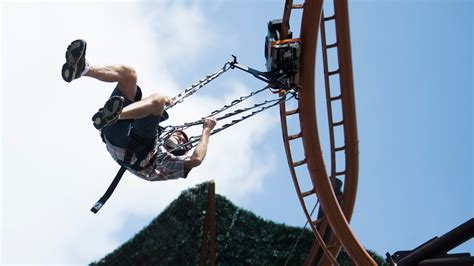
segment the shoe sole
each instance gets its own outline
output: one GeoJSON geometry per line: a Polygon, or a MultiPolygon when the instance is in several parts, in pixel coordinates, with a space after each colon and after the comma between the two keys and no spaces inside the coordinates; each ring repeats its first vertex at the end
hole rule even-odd
{"type": "Polygon", "coordinates": [[[111,124],[110,122],[116,120],[120,114],[123,108],[124,102],[123,98],[121,97],[116,96],[109,99],[104,106],[104,108],[95,114],[92,118],[93,124],[95,128],[100,130],[101,129],[111,124]]]}
{"type": "Polygon", "coordinates": [[[68,46],[66,56],[66,62],[70,64],[71,65],[75,65],[79,59],[80,60],[83,57],[85,56],[86,46],[87,48],[87,43],[83,40],[75,40],[68,46]],[[80,53],[77,59],[72,55],[72,51],[78,48],[79,48],[81,48],[80,53]]]}
{"type": "Polygon", "coordinates": [[[77,73],[78,69],[77,63],[81,58],[85,57],[86,50],[87,46],[87,43],[83,40],[75,40],[68,46],[66,54],[66,63],[63,65],[62,70],[62,75],[63,79],[67,82],[71,82],[73,80],[77,73]],[[75,58],[72,53],[73,50],[78,49],[79,47],[80,51],[79,55],[75,58]]]}

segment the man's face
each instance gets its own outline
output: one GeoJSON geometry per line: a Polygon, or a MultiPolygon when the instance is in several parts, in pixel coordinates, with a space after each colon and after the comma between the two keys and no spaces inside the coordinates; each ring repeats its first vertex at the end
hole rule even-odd
{"type": "Polygon", "coordinates": [[[170,136],[170,140],[177,146],[183,144],[187,142],[185,136],[181,133],[183,132],[178,131],[176,132],[175,132],[170,136]]]}

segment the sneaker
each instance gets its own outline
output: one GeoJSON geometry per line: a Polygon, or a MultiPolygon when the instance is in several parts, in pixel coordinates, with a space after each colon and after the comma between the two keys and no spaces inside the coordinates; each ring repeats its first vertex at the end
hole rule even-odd
{"type": "Polygon", "coordinates": [[[88,67],[87,62],[85,59],[86,49],[86,42],[83,40],[75,40],[68,46],[65,57],[66,57],[66,62],[62,68],[62,77],[66,82],[70,82],[74,79],[79,78],[85,71],[88,67]]]}
{"type": "Polygon", "coordinates": [[[99,109],[99,110],[92,118],[93,123],[95,128],[99,130],[107,126],[114,124],[119,118],[123,108],[124,104],[124,98],[120,96],[113,96],[105,103],[104,107],[99,109]]]}

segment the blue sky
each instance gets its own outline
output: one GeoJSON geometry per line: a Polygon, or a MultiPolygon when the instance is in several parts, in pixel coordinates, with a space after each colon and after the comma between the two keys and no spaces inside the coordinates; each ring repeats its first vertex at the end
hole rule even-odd
{"type": "MultiPolygon", "coordinates": [[[[272,110],[212,139],[205,163],[187,180],[149,184],[128,174],[98,218],[86,212],[107,186],[116,169],[89,122],[89,116],[109,94],[110,87],[87,79],[64,85],[58,73],[62,62],[65,45],[78,36],[89,41],[88,55],[92,63],[129,63],[137,66],[141,83],[148,94],[159,88],[172,95],[218,68],[235,53],[242,64],[264,70],[263,45],[268,20],[281,17],[284,1],[230,1],[161,1],[157,4],[128,2],[119,4],[106,2],[69,5],[56,2],[45,4],[2,2],[2,121],[2,200],[2,222],[1,261],[5,263],[85,263],[104,256],[145,226],[183,190],[209,179],[215,179],[217,192],[266,219],[302,227],[305,221],[287,166],[278,120],[278,109],[272,110]],[[20,232],[29,232],[32,252],[29,260],[21,256],[24,245],[20,232]],[[29,106],[37,106],[37,100],[51,104],[38,110],[34,119],[21,107],[24,101],[29,106]],[[89,14],[87,21],[79,22],[68,19],[67,13],[76,9],[89,14]],[[31,168],[20,172],[18,159],[26,149],[32,155],[22,160],[31,168]],[[38,250],[33,251],[47,234],[56,231],[58,235],[38,250]],[[40,69],[41,76],[21,79],[26,69],[40,69]],[[68,106],[79,99],[83,108],[68,112],[68,106]],[[60,164],[54,172],[47,163],[53,160],[60,164]],[[17,58],[39,56],[41,60],[24,61],[17,58]],[[57,117],[65,125],[59,128],[50,117],[57,117]],[[39,41],[35,54],[27,44],[39,41]],[[35,20],[40,14],[50,14],[46,20],[35,20]],[[73,149],[66,145],[71,138],[76,140],[73,149]],[[36,140],[30,137],[31,128],[36,128],[36,140]],[[28,120],[29,124],[16,125],[19,119],[28,120]],[[90,247],[78,246],[74,243],[91,243],[90,247]],[[39,178],[32,179],[31,169],[39,178]],[[55,204],[58,197],[63,199],[60,204],[55,204]],[[42,214],[46,208],[52,215],[42,214]],[[115,27],[122,21],[126,26],[115,27]],[[104,24],[104,13],[109,22],[104,24]],[[25,190],[24,183],[32,185],[25,190]]],[[[472,1],[350,1],[349,5],[360,155],[358,195],[351,225],[360,242],[366,247],[381,254],[414,248],[433,237],[444,233],[474,216],[473,151],[473,24],[474,5],[472,1]]],[[[202,115],[251,90],[261,88],[263,83],[235,70],[213,84],[185,106],[178,108],[172,116],[185,120],[196,113],[202,115]]],[[[299,30],[299,11],[295,11],[291,26],[296,34],[299,30]]],[[[457,250],[474,252],[472,240],[457,250]]],[[[327,126],[321,125],[321,138],[327,142],[327,126]]],[[[323,108],[318,106],[318,119],[324,120],[323,108]]]]}
{"type": "MultiPolygon", "coordinates": [[[[378,241],[381,249],[373,247],[378,251],[405,249],[443,233],[472,217],[474,212],[472,157],[473,140],[472,133],[473,111],[472,101],[473,23],[473,2],[418,1],[413,3],[395,2],[373,4],[369,2],[352,5],[351,22],[352,27],[354,72],[356,81],[361,157],[361,182],[358,206],[361,216],[354,220],[354,227],[363,225],[372,212],[377,213],[369,228],[379,230],[378,234],[360,233],[367,236],[366,247],[370,241],[378,241]],[[384,234],[391,241],[374,240],[384,234]]],[[[474,248],[471,240],[469,251],[474,248]]]]}

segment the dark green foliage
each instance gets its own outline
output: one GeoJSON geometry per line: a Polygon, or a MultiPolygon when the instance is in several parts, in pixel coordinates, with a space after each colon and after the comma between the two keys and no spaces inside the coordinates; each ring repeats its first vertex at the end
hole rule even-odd
{"type": "MultiPolygon", "coordinates": [[[[284,265],[286,260],[290,255],[291,250],[301,232],[302,228],[291,227],[264,220],[245,210],[238,208],[221,196],[217,196],[217,242],[218,246],[217,251],[217,265],[284,265]]],[[[288,265],[299,265],[303,263],[306,257],[306,254],[312,245],[312,234],[309,230],[305,230],[288,265]]]]}
{"type": "MultiPolygon", "coordinates": [[[[199,265],[199,253],[208,195],[208,182],[184,192],[144,229],[123,245],[99,261],[90,265],[199,265]]],[[[310,230],[279,224],[265,220],[244,209],[239,208],[222,196],[216,194],[216,207],[217,265],[284,265],[289,258],[288,265],[303,265],[314,240],[314,236],[310,230]],[[299,238],[298,244],[292,253],[292,249],[299,238]]],[[[348,260],[342,255],[340,259],[348,260]]]]}
{"type": "MultiPolygon", "coordinates": [[[[342,249],[338,256],[337,260],[340,265],[341,266],[350,266],[354,265],[351,260],[347,253],[343,250],[342,249]]],[[[382,257],[373,251],[369,250],[367,250],[367,251],[377,264],[377,265],[382,266],[388,265],[382,257]]]]}

